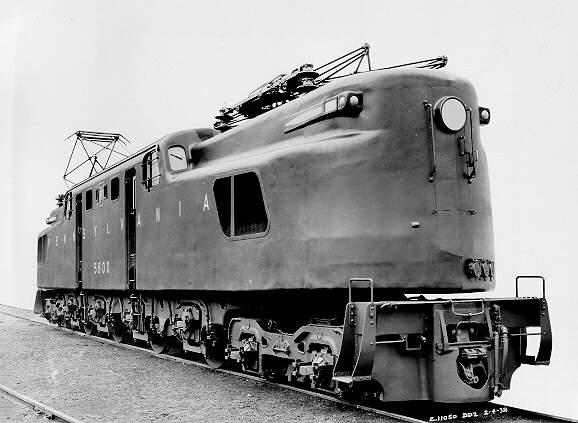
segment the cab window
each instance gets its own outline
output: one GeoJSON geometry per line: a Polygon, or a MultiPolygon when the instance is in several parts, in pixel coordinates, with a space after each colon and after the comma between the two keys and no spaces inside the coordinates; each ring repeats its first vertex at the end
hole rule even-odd
{"type": "Polygon", "coordinates": [[[38,239],[38,244],[37,261],[39,264],[43,264],[46,262],[47,250],[47,235],[44,235],[39,238],[38,239]]]}
{"type": "Polygon", "coordinates": [[[179,171],[187,169],[188,164],[187,161],[186,151],[184,147],[179,145],[169,146],[168,150],[169,166],[172,171],[179,171]]]}

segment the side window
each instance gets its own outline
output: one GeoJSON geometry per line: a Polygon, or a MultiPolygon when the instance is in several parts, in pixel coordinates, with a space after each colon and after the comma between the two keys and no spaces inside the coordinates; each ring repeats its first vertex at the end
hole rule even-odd
{"type": "Polygon", "coordinates": [[[268,221],[261,188],[258,177],[254,172],[250,172],[234,176],[234,232],[236,236],[260,233],[267,231],[268,221]]]}
{"type": "Polygon", "coordinates": [[[258,234],[262,234],[267,230],[268,224],[268,218],[264,202],[262,190],[257,174],[253,172],[246,173],[220,178],[215,181],[213,189],[218,213],[219,221],[224,234],[228,237],[235,237],[258,234]]]}
{"type": "Polygon", "coordinates": [[[70,192],[66,195],[65,200],[65,210],[64,215],[65,219],[69,220],[71,218],[72,214],[72,193],[70,192]]]}
{"type": "Polygon", "coordinates": [[[218,214],[219,221],[223,232],[227,237],[231,237],[231,181],[232,177],[228,176],[223,178],[216,179],[213,188],[218,214]]]}
{"type": "Polygon", "coordinates": [[[87,210],[91,210],[92,208],[92,198],[93,200],[92,193],[92,189],[89,190],[85,192],[85,209],[87,210]]]}
{"type": "Polygon", "coordinates": [[[119,197],[119,179],[120,178],[116,177],[111,180],[111,201],[117,200],[119,197]]]}
{"type": "Polygon", "coordinates": [[[187,169],[188,166],[186,152],[185,148],[179,145],[175,145],[168,148],[168,152],[169,164],[171,171],[179,171],[187,169]]]}
{"type": "Polygon", "coordinates": [[[39,238],[38,239],[38,244],[37,261],[40,265],[41,264],[45,263],[46,259],[47,251],[47,235],[44,235],[39,238]]]}
{"type": "Polygon", "coordinates": [[[95,190],[95,199],[96,203],[100,206],[103,206],[104,202],[104,201],[107,197],[107,185],[101,182],[95,190]]]}
{"type": "Polygon", "coordinates": [[[158,157],[157,150],[148,153],[144,156],[142,165],[143,175],[143,184],[145,188],[150,190],[151,187],[158,185],[160,178],[160,173],[158,157]]]}

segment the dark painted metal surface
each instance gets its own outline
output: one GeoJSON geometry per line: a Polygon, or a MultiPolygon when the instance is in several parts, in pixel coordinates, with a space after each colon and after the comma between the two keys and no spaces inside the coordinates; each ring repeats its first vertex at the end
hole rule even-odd
{"type": "MultiPolygon", "coordinates": [[[[339,80],[232,130],[201,143],[194,130],[165,137],[150,147],[160,149],[161,182],[147,191],[142,184],[142,153],[72,189],[73,194],[95,188],[116,176],[123,180],[123,170],[133,166],[136,170],[137,231],[138,290],[246,290],[344,288],[347,278],[358,275],[375,279],[376,287],[416,291],[484,291],[494,288],[495,278],[470,279],[464,271],[467,258],[494,259],[487,168],[479,136],[477,113],[459,133],[446,134],[433,124],[437,173],[432,184],[428,179],[432,153],[423,101],[433,103],[442,95],[457,95],[474,111],[479,107],[471,84],[440,71],[405,70],[364,74],[339,80]],[[271,225],[263,237],[230,241],[221,232],[212,188],[216,177],[251,170],[259,175],[271,225]],[[283,126],[289,117],[322,99],[346,90],[363,91],[364,107],[358,118],[342,117],[318,122],[285,135],[283,126]],[[197,159],[186,171],[172,172],[167,167],[167,147],[178,144],[194,150],[197,159]],[[460,155],[459,137],[464,137],[467,150],[477,149],[476,178],[468,184],[466,158],[460,155]]],[[[94,204],[91,211],[83,210],[83,277],[85,289],[124,289],[123,194],[119,200],[94,204]]],[[[72,220],[64,220],[61,210],[56,211],[59,221],[48,230],[50,242],[47,264],[39,266],[39,288],[72,287],[70,241],[74,233],[72,220]]]]}
{"type": "Polygon", "coordinates": [[[341,349],[335,371],[338,380],[351,387],[372,381],[379,383],[386,399],[392,401],[430,400],[436,402],[468,402],[487,401],[509,388],[512,375],[521,364],[548,364],[551,351],[551,330],[545,301],[537,298],[498,299],[365,302],[349,303],[346,310],[341,349]],[[541,333],[538,357],[527,357],[526,352],[526,327],[540,327],[541,333]]]}

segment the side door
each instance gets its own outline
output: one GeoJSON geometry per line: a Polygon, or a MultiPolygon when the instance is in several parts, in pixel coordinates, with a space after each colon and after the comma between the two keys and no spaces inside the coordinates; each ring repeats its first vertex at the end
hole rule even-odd
{"type": "Polygon", "coordinates": [[[75,196],[75,238],[76,252],[75,256],[76,270],[76,283],[78,289],[82,289],[83,249],[83,210],[82,191],[75,196]]]}
{"type": "Polygon", "coordinates": [[[126,225],[125,226],[126,276],[126,285],[128,290],[132,291],[136,290],[137,269],[136,266],[136,197],[136,172],[133,167],[125,172],[124,180],[125,200],[125,208],[124,212],[126,225]]]}
{"type": "Polygon", "coordinates": [[[449,87],[432,87],[430,94],[430,102],[432,109],[431,121],[435,162],[436,174],[432,175],[435,188],[436,209],[440,212],[470,212],[472,208],[470,193],[470,186],[472,169],[468,165],[469,152],[472,150],[470,137],[471,121],[469,113],[466,113],[466,120],[464,126],[456,132],[450,133],[440,130],[434,118],[436,104],[443,98],[452,97],[461,98],[460,90],[449,87]]]}

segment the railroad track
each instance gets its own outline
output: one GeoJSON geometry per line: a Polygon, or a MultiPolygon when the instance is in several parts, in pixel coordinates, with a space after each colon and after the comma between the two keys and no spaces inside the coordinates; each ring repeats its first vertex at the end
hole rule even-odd
{"type": "MultiPolygon", "coordinates": [[[[13,308],[15,314],[0,308],[0,313],[32,322],[42,324],[61,331],[92,339],[102,343],[151,355],[157,358],[203,368],[216,372],[229,375],[247,380],[257,381],[265,385],[297,392],[320,399],[385,417],[413,423],[459,421],[469,422],[488,421],[518,421],[522,420],[526,422],[578,422],[577,420],[491,403],[473,404],[433,404],[427,408],[420,404],[381,404],[377,407],[355,403],[320,392],[271,381],[252,375],[226,369],[215,369],[201,362],[195,361],[171,354],[158,354],[149,349],[130,344],[118,343],[112,340],[98,336],[92,336],[75,330],[57,326],[36,315],[32,318],[21,314],[23,312],[30,313],[30,311],[8,306],[3,306],[13,308]]],[[[42,404],[0,384],[0,391],[17,401],[57,421],[64,422],[80,422],[75,419],[48,406],[42,404]]]]}
{"type": "Polygon", "coordinates": [[[50,420],[63,423],[81,423],[81,421],[70,416],[65,413],[58,410],[33,399],[18,392],[1,384],[0,385],[0,393],[8,397],[18,403],[33,410],[37,413],[43,415],[50,420]]]}

